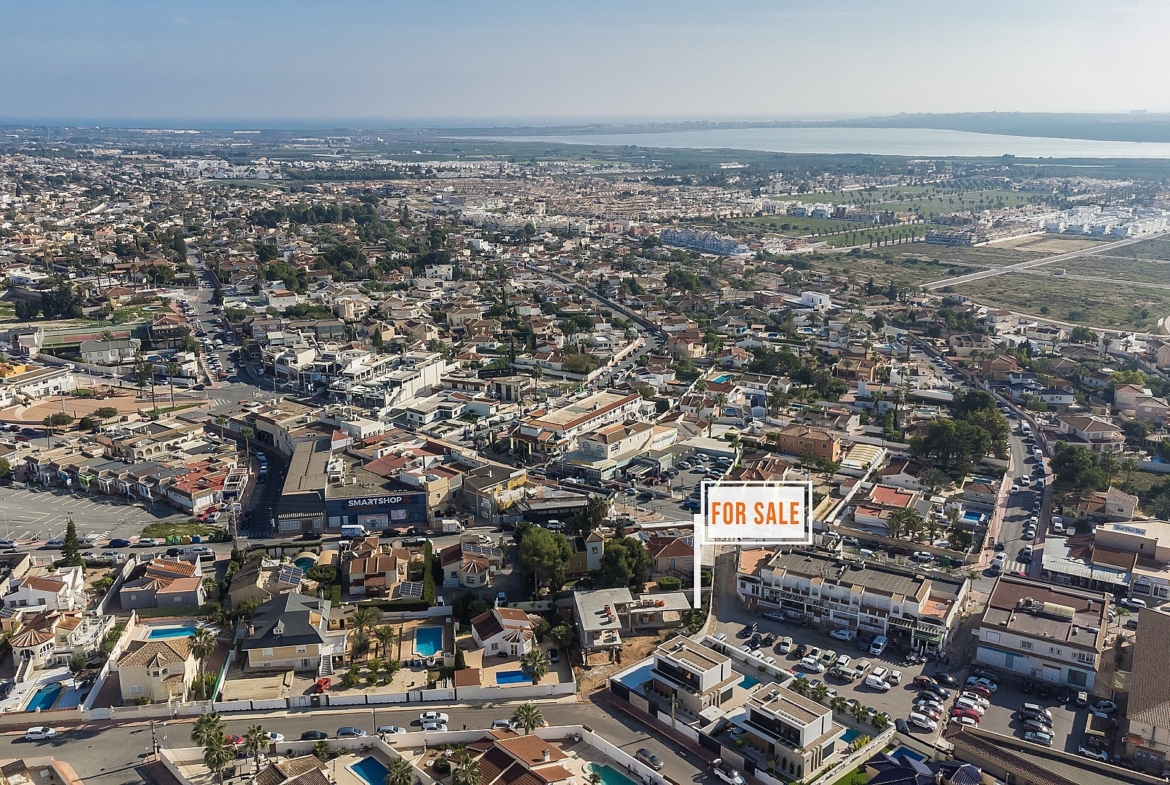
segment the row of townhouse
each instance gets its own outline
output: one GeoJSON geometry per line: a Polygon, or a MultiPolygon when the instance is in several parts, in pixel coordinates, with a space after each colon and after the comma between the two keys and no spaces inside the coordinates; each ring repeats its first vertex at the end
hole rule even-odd
{"type": "Polygon", "coordinates": [[[842,559],[835,554],[812,550],[747,549],[742,552],[737,577],[737,594],[741,603],[752,609],[777,610],[790,617],[816,620],[824,625],[877,635],[884,635],[895,645],[908,650],[941,651],[949,642],[969,589],[969,579],[936,574],[927,575],[896,567],[842,559]]]}

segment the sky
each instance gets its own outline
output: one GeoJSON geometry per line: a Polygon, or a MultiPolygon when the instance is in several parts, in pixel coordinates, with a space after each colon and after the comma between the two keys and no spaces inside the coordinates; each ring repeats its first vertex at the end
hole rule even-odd
{"type": "Polygon", "coordinates": [[[791,119],[882,115],[903,112],[1017,111],[1170,112],[1170,3],[1154,0],[1087,2],[1080,0],[866,0],[754,0],[589,0],[369,1],[235,0],[0,0],[0,123],[36,122],[279,127],[392,127],[400,125],[507,125],[702,119],[791,119]]]}

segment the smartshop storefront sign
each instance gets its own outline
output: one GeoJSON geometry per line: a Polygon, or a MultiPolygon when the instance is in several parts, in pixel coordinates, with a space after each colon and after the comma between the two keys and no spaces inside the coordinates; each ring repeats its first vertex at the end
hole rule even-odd
{"type": "MultiPolygon", "coordinates": [[[[754,546],[779,545],[807,545],[812,543],[812,483],[801,481],[766,482],[756,481],[721,481],[703,483],[700,512],[695,516],[696,550],[704,544],[754,546]]],[[[701,558],[695,558],[695,607],[699,607],[701,558]]]]}

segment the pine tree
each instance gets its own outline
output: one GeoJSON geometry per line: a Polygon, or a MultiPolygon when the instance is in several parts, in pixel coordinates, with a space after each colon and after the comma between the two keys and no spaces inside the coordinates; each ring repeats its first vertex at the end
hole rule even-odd
{"type": "Polygon", "coordinates": [[[66,566],[78,566],[82,565],[82,561],[80,553],[80,543],[72,516],[69,516],[67,523],[66,532],[64,538],[64,545],[62,551],[62,563],[66,566]]]}

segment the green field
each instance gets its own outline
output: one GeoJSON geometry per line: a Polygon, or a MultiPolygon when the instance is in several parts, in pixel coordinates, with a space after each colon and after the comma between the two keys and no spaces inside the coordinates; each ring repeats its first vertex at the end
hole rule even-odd
{"type": "Polygon", "coordinates": [[[1170,260],[1170,239],[1150,239],[1109,252],[1111,256],[1139,259],[1153,259],[1170,260]]]}
{"type": "Polygon", "coordinates": [[[971,264],[983,267],[993,267],[1009,265],[1041,258],[1049,254],[993,245],[968,247],[936,245],[922,243],[903,249],[905,253],[916,255],[923,259],[936,260],[941,263],[958,265],[971,264]]]}
{"type": "Polygon", "coordinates": [[[982,304],[1016,310],[1026,313],[1093,327],[1161,332],[1158,328],[1158,321],[1170,314],[1170,291],[1103,284],[1099,282],[1070,280],[1058,277],[1046,277],[1017,273],[1007,273],[954,287],[956,293],[965,295],[982,304]]]}

